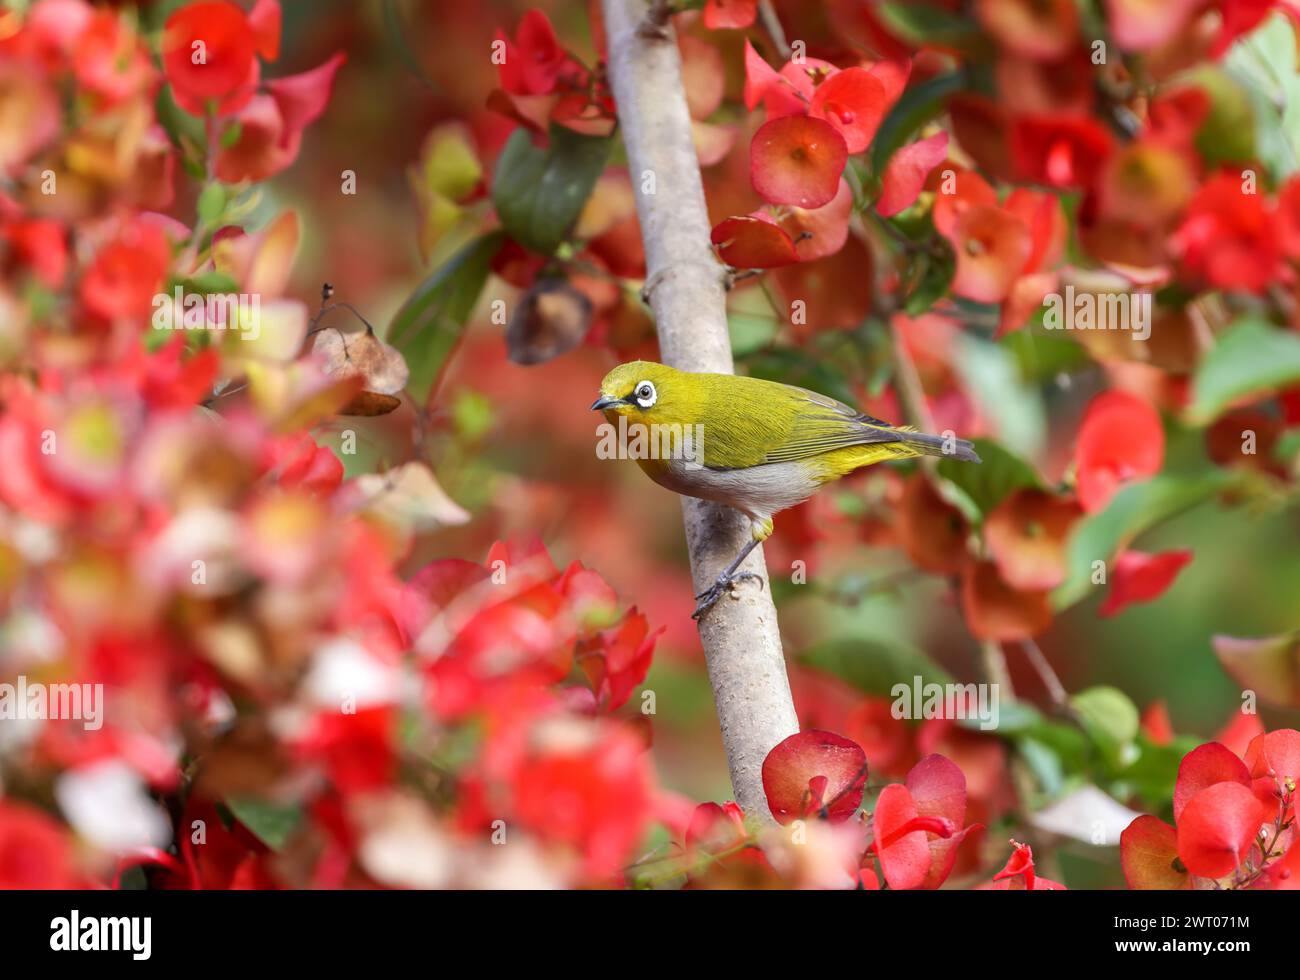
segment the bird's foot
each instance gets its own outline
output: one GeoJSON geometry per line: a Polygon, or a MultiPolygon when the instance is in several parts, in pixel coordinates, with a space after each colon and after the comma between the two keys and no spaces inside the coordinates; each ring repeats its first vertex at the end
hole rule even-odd
{"type": "Polygon", "coordinates": [[[700,620],[704,615],[731,587],[736,582],[747,579],[752,579],[762,583],[762,577],[756,573],[750,572],[736,572],[729,576],[722,575],[707,589],[695,596],[698,601],[697,606],[692,615],[693,619],[700,620]]]}

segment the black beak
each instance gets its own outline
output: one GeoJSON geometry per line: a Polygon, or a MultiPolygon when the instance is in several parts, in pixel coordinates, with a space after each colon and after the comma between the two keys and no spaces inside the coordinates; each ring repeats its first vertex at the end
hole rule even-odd
{"type": "Polygon", "coordinates": [[[603,410],[617,405],[624,404],[625,400],[606,395],[601,395],[590,407],[592,411],[603,410]]]}

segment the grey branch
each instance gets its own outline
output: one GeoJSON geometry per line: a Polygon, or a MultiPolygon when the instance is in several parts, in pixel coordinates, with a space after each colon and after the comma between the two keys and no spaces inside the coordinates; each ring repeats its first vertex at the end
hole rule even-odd
{"type": "MultiPolygon", "coordinates": [[[[603,0],[609,55],[609,71],[630,168],[647,259],[647,296],[656,321],[661,353],[666,363],[687,371],[729,373],[734,371],[725,310],[725,271],[712,254],[710,230],[672,24],[647,16],[652,5],[644,0],[603,0]],[[643,193],[646,174],[653,174],[653,193],[643,193]]],[[[761,780],[761,764],[772,747],[798,730],[774,606],[767,583],[762,549],[758,547],[740,569],[760,575],[763,584],[741,583],[702,619],[700,632],[736,800],[747,814],[771,822],[761,780]]],[[[696,591],[706,588],[749,538],[748,520],[731,509],[683,497],[684,523],[696,591]]]]}

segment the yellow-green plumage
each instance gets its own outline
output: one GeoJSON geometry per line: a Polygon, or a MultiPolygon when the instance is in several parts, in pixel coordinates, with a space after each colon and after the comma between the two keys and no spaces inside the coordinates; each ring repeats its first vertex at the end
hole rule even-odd
{"type": "MultiPolygon", "coordinates": [[[[969,442],[919,433],[909,427],[896,427],[866,415],[828,396],[782,383],[731,375],[687,373],[654,362],[636,361],[617,366],[602,380],[599,398],[592,407],[603,410],[609,422],[672,427],[673,431],[698,433],[699,441],[691,460],[657,458],[637,459],[643,470],[657,482],[677,492],[734,506],[751,517],[754,541],[761,541],[772,532],[772,515],[809,497],[826,483],[872,463],[921,455],[944,455],[979,462],[969,442]]],[[[719,580],[719,589],[739,563],[739,558],[719,580]]]]}

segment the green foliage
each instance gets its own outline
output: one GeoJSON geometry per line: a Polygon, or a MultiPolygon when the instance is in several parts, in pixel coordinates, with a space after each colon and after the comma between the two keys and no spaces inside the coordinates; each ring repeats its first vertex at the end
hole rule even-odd
{"type": "Polygon", "coordinates": [[[959,488],[972,503],[981,515],[987,515],[1009,494],[1023,487],[1042,487],[1042,480],[1029,463],[990,439],[974,439],[973,443],[982,463],[976,467],[951,458],[942,459],[938,465],[938,473],[959,488]]]}
{"type": "Polygon", "coordinates": [[[1215,345],[1202,359],[1193,381],[1192,404],[1189,413],[1194,420],[1204,423],[1213,420],[1234,402],[1242,397],[1286,386],[1300,379],[1300,337],[1293,332],[1276,329],[1258,317],[1246,316],[1235,322],[1231,328],[1219,337],[1215,345]]]}
{"type": "Polygon", "coordinates": [[[461,337],[466,322],[477,302],[491,268],[491,264],[503,241],[503,234],[499,231],[486,234],[467,245],[421,283],[406,301],[390,323],[387,340],[402,353],[411,369],[407,389],[419,403],[427,399],[448,358],[461,337]]]}
{"type": "Polygon", "coordinates": [[[492,183],[493,200],[503,224],[511,236],[522,245],[543,255],[552,255],[563,241],[580,213],[609,157],[613,141],[611,137],[596,137],[579,134],[562,126],[552,125],[549,132],[549,146],[544,149],[535,146],[528,131],[522,126],[511,135],[499,158],[492,183]]]}
{"type": "Polygon", "coordinates": [[[920,676],[923,684],[933,683],[944,684],[952,682],[952,676],[919,650],[906,644],[876,640],[855,639],[830,642],[807,650],[799,658],[807,666],[834,674],[866,693],[884,697],[890,696],[894,684],[904,684],[911,688],[915,677],[920,676]]]}
{"type": "Polygon", "coordinates": [[[1109,562],[1114,555],[1140,534],[1155,525],[1202,502],[1212,494],[1226,487],[1233,477],[1223,471],[1215,470],[1195,475],[1165,474],[1121,488],[1105,509],[1084,519],[1073,531],[1067,553],[1067,579],[1052,595],[1053,606],[1060,611],[1083,598],[1092,589],[1092,562],[1099,560],[1109,562]]]}
{"type": "Polygon", "coordinates": [[[303,818],[301,807],[274,803],[252,797],[232,796],[225,799],[225,805],[238,820],[272,850],[279,851],[286,843],[303,818]]]}

